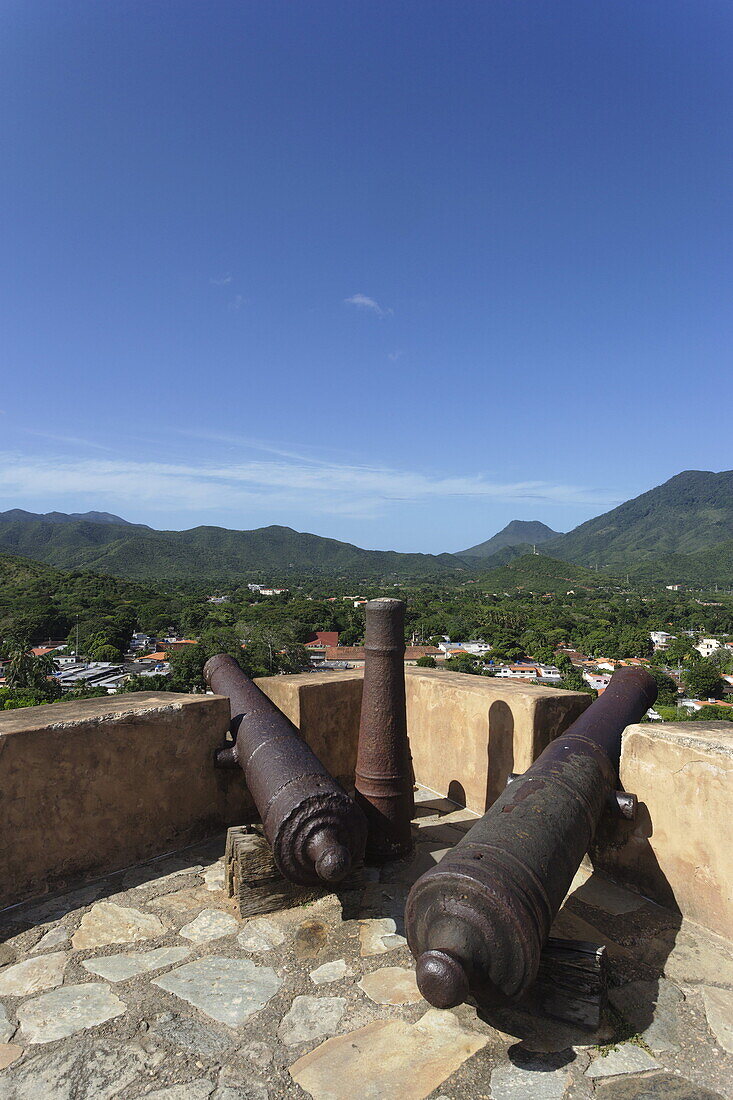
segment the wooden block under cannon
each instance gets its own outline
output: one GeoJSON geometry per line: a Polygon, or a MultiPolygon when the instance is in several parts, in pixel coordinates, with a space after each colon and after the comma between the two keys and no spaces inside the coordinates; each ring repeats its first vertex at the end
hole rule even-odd
{"type": "Polygon", "coordinates": [[[541,952],[538,975],[533,985],[521,1002],[522,1008],[591,1030],[599,1029],[607,1001],[607,959],[605,946],[581,941],[572,941],[550,938],[541,952]]]}
{"type": "Polygon", "coordinates": [[[229,896],[237,898],[240,914],[244,918],[298,906],[322,896],[327,892],[323,887],[300,886],[289,881],[281,873],[276,866],[271,849],[261,832],[254,826],[242,826],[228,829],[225,855],[226,883],[229,896]]]}

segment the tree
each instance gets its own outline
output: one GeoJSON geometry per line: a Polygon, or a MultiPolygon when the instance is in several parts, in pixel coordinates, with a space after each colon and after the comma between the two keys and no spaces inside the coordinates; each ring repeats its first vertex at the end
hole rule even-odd
{"type": "Polygon", "coordinates": [[[686,720],[701,721],[714,721],[723,720],[729,722],[733,720],[733,714],[729,708],[712,705],[706,705],[701,708],[686,720]]]}
{"type": "Polygon", "coordinates": [[[658,690],[657,703],[664,706],[675,705],[678,695],[678,690],[677,683],[670,677],[655,667],[650,667],[649,671],[656,681],[658,690]]]}
{"type": "Polygon", "coordinates": [[[713,663],[706,659],[701,659],[688,666],[683,673],[683,682],[686,693],[691,698],[700,699],[721,698],[723,694],[724,683],[720,677],[718,669],[713,663]]]}
{"type": "Polygon", "coordinates": [[[669,666],[687,662],[692,655],[697,656],[697,651],[693,649],[694,639],[685,635],[681,635],[672,639],[664,652],[669,666]]]}
{"type": "Polygon", "coordinates": [[[40,698],[45,702],[58,697],[61,693],[59,686],[55,680],[51,679],[56,669],[52,654],[36,656],[29,651],[27,639],[16,638],[9,641],[8,646],[9,661],[6,676],[7,687],[14,692],[26,693],[40,698]]]}
{"type": "Polygon", "coordinates": [[[481,675],[482,668],[477,660],[468,654],[454,654],[446,663],[445,667],[448,671],[465,673],[473,675],[481,675]]]}
{"type": "Polygon", "coordinates": [[[557,686],[564,690],[587,693],[596,698],[597,692],[587,682],[580,671],[572,667],[572,671],[565,671],[560,682],[557,686]]]}
{"type": "Polygon", "coordinates": [[[426,655],[419,657],[415,664],[419,667],[436,668],[436,663],[435,658],[429,655],[426,655]]]}
{"type": "Polygon", "coordinates": [[[117,689],[117,694],[124,694],[136,692],[151,691],[169,691],[173,690],[171,677],[166,674],[143,675],[139,674],[135,674],[128,677],[121,687],[117,689]]]}

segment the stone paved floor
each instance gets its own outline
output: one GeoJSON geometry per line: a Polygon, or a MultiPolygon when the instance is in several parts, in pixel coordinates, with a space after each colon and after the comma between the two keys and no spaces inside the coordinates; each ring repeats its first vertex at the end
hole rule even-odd
{"type": "Polygon", "coordinates": [[[424,790],[419,792],[415,858],[368,873],[364,889],[242,922],[223,890],[223,837],[110,877],[69,894],[0,914],[0,1100],[135,1100],[272,1100],[313,1096],[317,1100],[554,1100],[597,1097],[601,1100],[709,1100],[733,1097],[733,953],[729,945],[582,868],[557,922],[556,934],[608,943],[612,981],[610,1017],[596,1035],[508,1010],[490,1017],[470,1004],[445,1013],[431,1008],[419,996],[401,922],[408,885],[457,841],[474,816],[424,790]]]}

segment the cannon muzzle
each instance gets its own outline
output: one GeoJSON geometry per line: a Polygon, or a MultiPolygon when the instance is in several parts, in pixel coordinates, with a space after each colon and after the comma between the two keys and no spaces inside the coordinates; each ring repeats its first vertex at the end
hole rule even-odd
{"type": "Polygon", "coordinates": [[[409,894],[405,916],[408,944],[417,961],[417,983],[424,997],[436,1007],[447,1008],[463,1002],[470,992],[488,1002],[522,997],[537,976],[540,954],[581,860],[588,849],[602,813],[617,786],[621,739],[624,727],[640,719],[657,698],[656,680],[642,668],[622,668],[614,674],[607,689],[560,737],[551,742],[525,774],[514,779],[486,813],[440,863],[417,880],[409,894]]]}
{"type": "Polygon", "coordinates": [[[261,817],[265,834],[279,869],[286,878],[297,884],[335,883],[343,879],[352,867],[363,860],[366,835],[366,822],[360,809],[331,776],[289,720],[247,676],[231,656],[220,654],[208,660],[204,669],[205,680],[214,693],[229,696],[232,717],[231,730],[236,742],[219,754],[222,761],[235,762],[243,769],[246,783],[261,817]]]}

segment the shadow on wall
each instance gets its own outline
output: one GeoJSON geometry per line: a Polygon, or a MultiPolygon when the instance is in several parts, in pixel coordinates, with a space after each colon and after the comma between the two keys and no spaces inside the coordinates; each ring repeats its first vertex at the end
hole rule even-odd
{"type": "Polygon", "coordinates": [[[514,766],[514,719],[510,708],[506,702],[498,700],[491,705],[488,715],[488,733],[487,750],[488,754],[486,792],[484,807],[484,811],[488,809],[504,790],[514,766]]]}
{"type": "Polygon", "coordinates": [[[451,780],[449,784],[446,797],[451,801],[462,807],[466,807],[466,794],[462,783],[457,780],[451,780]]]}

